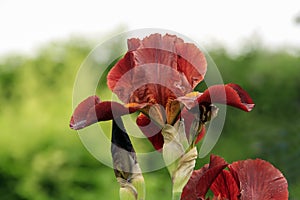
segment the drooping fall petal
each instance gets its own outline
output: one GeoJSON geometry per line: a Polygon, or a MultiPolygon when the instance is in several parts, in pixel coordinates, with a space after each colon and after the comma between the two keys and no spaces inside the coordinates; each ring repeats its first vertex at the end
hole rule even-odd
{"type": "Polygon", "coordinates": [[[226,170],[223,170],[214,181],[210,188],[214,194],[214,196],[219,197],[226,199],[235,200],[239,200],[240,191],[239,188],[239,183],[237,183],[230,172],[226,170]]]}
{"type": "Polygon", "coordinates": [[[73,129],[78,129],[76,128],[82,126],[85,124],[86,118],[90,108],[94,107],[96,104],[100,103],[100,101],[99,97],[95,96],[91,96],[87,98],[78,105],[74,111],[70,121],[70,127],[73,129]]]}
{"type": "Polygon", "coordinates": [[[78,130],[88,126],[99,121],[104,121],[119,117],[123,115],[131,113],[136,111],[139,108],[133,107],[131,107],[127,108],[120,104],[116,102],[107,101],[101,102],[99,98],[96,96],[90,96],[79,104],[75,109],[70,121],[70,127],[73,129],[78,130]]]}
{"type": "Polygon", "coordinates": [[[231,172],[235,172],[237,175],[239,180],[241,193],[241,200],[263,199],[266,200],[288,200],[288,185],[287,181],[281,172],[268,162],[260,159],[253,160],[249,159],[247,160],[234,162],[228,166],[231,172]]]}
{"type": "Polygon", "coordinates": [[[155,149],[159,151],[161,151],[164,143],[164,141],[163,137],[161,133],[161,128],[160,128],[152,122],[151,121],[147,116],[141,113],[140,113],[136,120],[137,125],[138,125],[141,130],[149,140],[152,144],[155,149]]]}
{"type": "Polygon", "coordinates": [[[189,181],[183,190],[181,197],[182,200],[203,199],[205,199],[205,196],[208,190],[213,182],[216,178],[228,164],[226,163],[224,159],[218,156],[211,155],[209,165],[205,165],[205,166],[198,170],[194,170],[194,171],[189,181]]]}
{"type": "Polygon", "coordinates": [[[251,111],[254,106],[254,105],[253,101],[246,91],[242,89],[239,85],[231,83],[230,84],[222,85],[217,85],[211,86],[206,90],[205,90],[203,94],[197,98],[197,100],[199,104],[210,103],[217,103],[226,104],[243,110],[248,112],[251,111]]]}
{"type": "Polygon", "coordinates": [[[99,103],[100,103],[100,99],[96,95],[88,97],[84,100],[78,105],[77,106],[74,111],[70,121],[70,126],[71,128],[76,130],[85,127],[87,119],[87,116],[89,112],[89,110],[99,103]]]}

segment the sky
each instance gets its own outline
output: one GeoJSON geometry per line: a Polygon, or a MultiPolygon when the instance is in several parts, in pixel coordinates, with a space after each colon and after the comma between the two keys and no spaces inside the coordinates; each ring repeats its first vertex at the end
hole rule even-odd
{"type": "Polygon", "coordinates": [[[300,15],[300,4],[299,0],[284,0],[272,1],[264,0],[240,1],[228,0],[224,1],[220,0],[208,0],[204,1],[200,0],[171,1],[155,0],[142,1],[134,0],[121,1],[109,0],[102,1],[98,0],[71,1],[67,0],[28,0],[24,1],[20,0],[0,0],[0,55],[10,52],[29,52],[34,50],[35,48],[52,40],[61,39],[67,39],[72,35],[95,36],[116,31],[117,27],[124,26],[129,30],[133,30],[143,28],[159,28],[172,30],[188,37],[196,41],[205,47],[215,43],[221,43],[230,49],[236,49],[240,46],[253,38],[260,40],[268,47],[273,48],[284,46],[295,47],[300,47],[300,24],[295,23],[296,17],[300,15]]]}

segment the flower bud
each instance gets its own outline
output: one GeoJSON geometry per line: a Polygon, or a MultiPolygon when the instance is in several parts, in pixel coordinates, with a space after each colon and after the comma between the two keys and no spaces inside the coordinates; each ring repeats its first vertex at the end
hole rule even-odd
{"type": "Polygon", "coordinates": [[[123,200],[141,200],[145,199],[144,194],[145,196],[145,188],[144,179],[142,175],[141,170],[137,161],[135,152],[128,135],[125,131],[125,128],[121,119],[122,118],[118,118],[113,121],[112,138],[112,143],[111,150],[115,175],[120,185],[120,199],[123,200]]]}

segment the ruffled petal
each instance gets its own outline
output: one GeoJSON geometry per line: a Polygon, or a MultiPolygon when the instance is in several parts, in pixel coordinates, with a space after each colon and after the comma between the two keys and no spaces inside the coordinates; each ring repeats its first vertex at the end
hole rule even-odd
{"type": "Polygon", "coordinates": [[[70,127],[73,129],[78,130],[88,126],[99,121],[104,121],[109,120],[120,117],[120,116],[134,112],[139,108],[138,106],[134,107],[130,107],[128,108],[116,102],[107,101],[103,102],[101,102],[99,98],[96,96],[90,96],[79,104],[75,109],[70,121],[70,127]]]}
{"type": "Polygon", "coordinates": [[[152,144],[155,149],[159,151],[161,151],[163,147],[164,141],[163,137],[161,133],[161,128],[160,128],[145,115],[141,113],[140,113],[136,120],[136,122],[139,127],[144,134],[149,140],[152,144]]]}
{"type": "Polygon", "coordinates": [[[124,60],[122,59],[115,65],[109,73],[107,79],[109,88],[125,103],[133,102],[138,103],[144,103],[148,102],[155,103],[165,106],[170,99],[176,99],[176,98],[192,91],[192,88],[188,82],[186,77],[176,69],[176,55],[166,51],[158,49],[138,49],[137,51],[126,53],[124,60]],[[124,67],[125,63],[128,66],[124,67]]]}
{"type": "Polygon", "coordinates": [[[225,170],[223,170],[214,181],[210,188],[216,197],[221,197],[222,199],[239,200],[240,191],[239,189],[239,185],[235,180],[231,173],[229,171],[225,170]]]}
{"type": "Polygon", "coordinates": [[[139,48],[141,40],[140,42],[140,39],[136,38],[130,38],[132,39],[128,39],[127,42],[128,47],[128,51],[133,51],[139,48]]]}
{"type": "Polygon", "coordinates": [[[180,38],[174,35],[167,34],[163,36],[159,34],[153,34],[148,37],[144,38],[141,42],[141,48],[149,48],[160,49],[172,53],[176,55],[177,64],[176,66],[178,71],[182,72],[186,76],[188,81],[193,88],[200,82],[202,81],[206,72],[207,68],[207,63],[204,54],[200,51],[198,47],[191,43],[186,43],[180,38]]]}
{"type": "Polygon", "coordinates": [[[223,158],[219,157],[220,156],[211,155],[209,165],[205,165],[205,166],[198,170],[194,170],[193,174],[192,175],[187,184],[183,190],[181,197],[182,200],[201,199],[205,199],[205,196],[208,190],[213,182],[216,178],[228,164],[226,162],[223,158]]]}
{"type": "Polygon", "coordinates": [[[246,91],[242,89],[239,85],[231,83],[230,84],[222,85],[215,85],[210,87],[206,90],[205,90],[203,94],[197,98],[198,103],[201,104],[209,103],[209,104],[213,103],[217,103],[226,104],[243,110],[248,112],[252,110],[255,104],[254,105],[253,101],[246,91]]]}
{"type": "MultiPolygon", "coordinates": [[[[107,76],[107,84],[109,88],[113,91],[116,86],[116,85],[123,75],[125,74],[134,67],[135,64],[133,62],[133,53],[131,52],[127,52],[123,58],[117,62],[117,63],[109,72],[107,76]]],[[[132,87],[129,85],[123,85],[124,88],[128,87],[132,87]]],[[[121,84],[125,84],[127,82],[125,82],[121,84]]]]}
{"type": "Polygon", "coordinates": [[[234,171],[237,175],[240,183],[241,197],[242,200],[258,199],[271,200],[288,200],[288,185],[287,181],[281,172],[268,162],[260,159],[253,160],[249,159],[244,161],[238,161],[233,163],[228,166],[230,171],[234,171]]]}
{"type": "Polygon", "coordinates": [[[202,80],[206,70],[206,61],[203,54],[195,45],[188,43],[184,43],[183,40],[173,35],[167,34],[163,36],[159,34],[153,34],[141,40],[135,38],[128,40],[128,45],[129,51],[110,71],[107,78],[109,87],[123,102],[127,103],[131,102],[142,103],[148,102],[155,103],[165,106],[168,102],[186,94],[192,91],[195,86],[202,80]]]}
{"type": "Polygon", "coordinates": [[[178,70],[184,74],[187,78],[189,83],[191,84],[192,88],[194,88],[203,80],[206,73],[207,68],[207,64],[205,56],[194,44],[188,43],[180,43],[176,44],[176,50],[178,57],[178,70]]]}

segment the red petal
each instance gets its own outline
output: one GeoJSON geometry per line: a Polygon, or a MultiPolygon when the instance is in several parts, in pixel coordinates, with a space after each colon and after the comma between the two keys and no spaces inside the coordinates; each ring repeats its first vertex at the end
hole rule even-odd
{"type": "Polygon", "coordinates": [[[72,129],[78,130],[90,125],[99,121],[104,121],[119,117],[123,115],[131,113],[136,111],[139,108],[127,108],[120,104],[116,102],[112,102],[108,101],[104,102],[100,102],[99,98],[96,96],[93,96],[89,97],[83,101],[76,107],[74,112],[71,118],[70,125],[72,129]]]}
{"type": "Polygon", "coordinates": [[[163,36],[160,35],[162,34],[155,33],[157,34],[152,34],[149,36],[144,38],[141,42],[141,48],[148,48],[161,49],[166,51],[173,52],[175,51],[175,44],[179,43],[183,43],[183,40],[174,35],[167,34],[163,36]]]}
{"type": "Polygon", "coordinates": [[[157,59],[159,55],[160,57],[164,57],[156,53],[152,57],[158,60],[163,60],[167,61],[166,63],[161,62],[159,63],[167,65],[168,61],[171,63],[167,66],[173,66],[174,62],[177,62],[177,67],[176,65],[178,71],[184,74],[193,89],[198,83],[202,81],[206,72],[207,68],[207,63],[204,54],[200,51],[198,47],[191,43],[184,43],[184,41],[176,36],[167,34],[163,36],[159,34],[154,34],[145,38],[142,42],[141,48],[150,48],[158,50],[163,50],[168,53],[165,59],[157,59]],[[171,54],[173,57],[173,53],[176,60],[170,59],[171,54]]]}
{"type": "Polygon", "coordinates": [[[194,44],[188,43],[180,43],[176,45],[176,47],[178,58],[178,70],[184,73],[192,87],[193,88],[197,86],[197,84],[201,82],[204,78],[207,68],[207,64],[206,59],[204,55],[194,44]]]}
{"type": "Polygon", "coordinates": [[[210,103],[218,103],[225,104],[241,109],[245,111],[251,111],[254,106],[254,104],[250,96],[239,86],[235,84],[229,83],[231,84],[221,85],[215,85],[210,87],[206,90],[204,92],[197,100],[199,104],[210,103]]]}
{"type": "Polygon", "coordinates": [[[140,114],[136,120],[137,124],[146,137],[147,137],[152,144],[155,149],[159,151],[161,151],[164,143],[164,141],[163,137],[161,133],[161,129],[157,126],[145,115],[141,113],[140,114]]]}
{"type": "Polygon", "coordinates": [[[225,199],[235,200],[239,200],[239,194],[240,194],[239,190],[239,186],[238,184],[235,180],[230,172],[226,170],[223,170],[218,176],[213,183],[210,188],[214,194],[215,196],[224,198],[225,199]]]}
{"type": "Polygon", "coordinates": [[[167,35],[153,34],[141,40],[137,39],[132,39],[128,40],[128,47],[130,51],[115,65],[109,73],[107,78],[109,87],[122,101],[126,103],[130,102],[143,103],[147,102],[158,103],[165,106],[169,99],[173,100],[176,98],[192,91],[193,87],[202,80],[206,70],[206,62],[203,54],[195,45],[187,43],[173,35],[167,35]]]}
{"type": "Polygon", "coordinates": [[[221,173],[224,168],[228,165],[224,159],[218,156],[211,155],[210,160],[209,169],[203,175],[199,180],[197,186],[197,192],[198,196],[204,198],[209,188],[218,175],[221,173]]]}
{"type": "Polygon", "coordinates": [[[218,156],[211,155],[210,160],[210,164],[205,166],[198,170],[194,170],[193,174],[192,175],[187,184],[183,190],[181,197],[182,200],[188,200],[201,198],[205,199],[205,196],[208,190],[213,182],[216,178],[228,164],[226,163],[224,159],[218,156]]]}
{"type": "MultiPolygon", "coordinates": [[[[181,117],[184,119],[185,129],[186,134],[187,138],[191,138],[189,137],[190,135],[191,127],[193,122],[196,118],[194,114],[190,112],[185,108],[183,108],[183,110],[181,112],[181,117]]],[[[206,130],[204,125],[203,123],[202,128],[198,134],[196,141],[197,144],[205,135],[206,131],[206,130]]],[[[189,142],[191,142],[190,140],[189,142]]]]}
{"type": "Polygon", "coordinates": [[[201,141],[204,136],[205,136],[206,130],[205,125],[202,125],[202,128],[198,134],[197,138],[195,142],[196,144],[200,141],[201,141]]]}
{"type": "Polygon", "coordinates": [[[87,98],[78,105],[74,111],[70,121],[70,127],[73,129],[77,129],[77,126],[82,126],[79,124],[85,124],[86,117],[88,113],[90,108],[94,107],[96,104],[100,103],[100,101],[99,97],[95,96],[91,96],[87,98]]]}
{"type": "Polygon", "coordinates": [[[165,106],[169,98],[176,99],[176,98],[192,91],[192,88],[185,76],[176,69],[176,55],[173,53],[159,49],[151,49],[139,49],[133,52],[127,53],[124,59],[120,60],[112,69],[109,73],[107,78],[109,87],[123,102],[128,103],[130,102],[141,103],[149,102],[158,103],[165,106]]]}
{"type": "Polygon", "coordinates": [[[140,41],[141,43],[140,39],[136,38],[132,38],[127,40],[128,47],[128,51],[132,51],[138,49],[139,45],[140,47],[140,41]]]}
{"type": "Polygon", "coordinates": [[[268,162],[260,159],[252,160],[248,160],[235,162],[229,165],[230,171],[235,171],[237,174],[240,182],[241,198],[243,200],[257,199],[272,200],[288,200],[288,185],[287,181],[281,172],[268,162]]]}
{"type": "Polygon", "coordinates": [[[163,36],[159,34],[153,34],[145,38],[142,42],[141,48],[151,48],[164,50],[172,53],[176,54],[177,64],[177,69],[185,75],[188,81],[193,88],[201,81],[202,81],[206,72],[207,67],[207,63],[204,54],[200,51],[198,47],[191,43],[186,43],[180,38],[174,35],[167,34],[163,36]]]}
{"type": "Polygon", "coordinates": [[[131,113],[136,111],[138,109],[131,108],[127,108],[125,107],[121,104],[116,102],[106,101],[104,102],[99,103],[89,110],[88,114],[87,115],[87,125],[90,125],[99,121],[105,121],[110,120],[116,118],[118,118],[123,115],[131,113]]]}
{"type": "MultiPolygon", "coordinates": [[[[115,66],[111,69],[107,76],[107,84],[109,88],[113,91],[117,83],[121,78],[127,72],[134,67],[133,59],[133,55],[132,52],[127,52],[129,53],[126,53],[123,59],[119,60],[115,66]]],[[[125,88],[128,85],[124,85],[125,88]]]]}
{"type": "Polygon", "coordinates": [[[198,199],[197,190],[197,185],[199,180],[204,173],[205,169],[206,171],[208,167],[207,165],[198,170],[194,170],[188,182],[185,186],[181,195],[181,200],[196,200],[198,199]]]}

